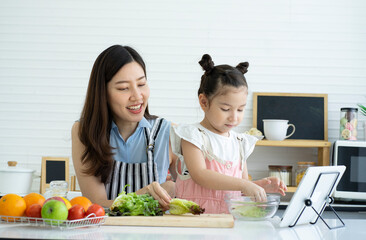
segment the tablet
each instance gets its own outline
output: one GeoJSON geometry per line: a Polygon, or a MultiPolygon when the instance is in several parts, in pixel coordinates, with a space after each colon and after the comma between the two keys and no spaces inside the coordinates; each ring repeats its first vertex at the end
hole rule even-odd
{"type": "Polygon", "coordinates": [[[331,196],[343,174],[345,170],[345,166],[319,166],[315,167],[309,167],[306,172],[284,213],[279,225],[281,227],[291,227],[300,224],[316,223],[318,216],[314,209],[321,215],[324,210],[326,205],[329,201],[329,196],[331,196]],[[312,207],[307,207],[304,202],[310,198],[312,207]]]}

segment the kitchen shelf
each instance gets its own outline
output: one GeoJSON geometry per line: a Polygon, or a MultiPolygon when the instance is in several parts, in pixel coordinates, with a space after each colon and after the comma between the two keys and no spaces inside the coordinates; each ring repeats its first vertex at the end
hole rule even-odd
{"type": "Polygon", "coordinates": [[[320,140],[301,140],[293,139],[295,140],[289,139],[287,139],[280,141],[267,140],[265,139],[266,140],[261,140],[257,141],[256,145],[259,146],[265,146],[284,147],[314,147],[329,148],[331,145],[331,143],[326,141],[320,140]]]}
{"type": "Polygon", "coordinates": [[[297,188],[296,186],[287,186],[287,192],[295,192],[297,188]]]}
{"type": "Polygon", "coordinates": [[[318,165],[321,166],[329,166],[329,156],[331,144],[330,142],[322,140],[313,140],[291,139],[287,139],[280,141],[267,140],[265,139],[266,140],[261,140],[257,141],[256,146],[260,146],[281,147],[307,147],[307,148],[311,147],[318,148],[318,165]]]}
{"type": "MultiPolygon", "coordinates": [[[[261,140],[257,141],[256,146],[282,147],[294,147],[307,148],[311,147],[314,148],[318,148],[318,165],[321,166],[329,166],[330,160],[329,156],[330,152],[331,143],[327,141],[321,140],[313,140],[291,139],[286,139],[281,141],[277,141],[269,140],[263,139],[265,140],[261,140]]],[[[292,186],[288,187],[287,186],[288,190],[287,192],[295,192],[297,188],[298,187],[292,186]]]]}

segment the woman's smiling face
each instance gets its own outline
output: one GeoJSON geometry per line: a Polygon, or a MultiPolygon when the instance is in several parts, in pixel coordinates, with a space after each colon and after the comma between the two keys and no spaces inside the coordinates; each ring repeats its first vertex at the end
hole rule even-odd
{"type": "Polygon", "coordinates": [[[147,81],[143,68],[136,62],[132,62],[123,66],[113,77],[107,84],[107,94],[108,104],[112,112],[114,120],[117,122],[122,122],[126,123],[131,122],[139,122],[143,118],[150,94],[150,90],[147,81]]]}

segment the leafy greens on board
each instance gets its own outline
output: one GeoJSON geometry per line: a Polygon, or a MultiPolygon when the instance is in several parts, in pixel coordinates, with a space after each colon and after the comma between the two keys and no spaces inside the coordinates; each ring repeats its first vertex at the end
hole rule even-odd
{"type": "Polygon", "coordinates": [[[182,199],[175,198],[173,199],[172,199],[169,205],[170,209],[169,210],[170,213],[175,215],[179,215],[187,213],[191,213],[195,215],[200,215],[200,214],[205,212],[205,209],[202,208],[196,203],[195,202],[182,199]]]}
{"type": "Polygon", "coordinates": [[[134,192],[126,194],[126,192],[124,191],[118,195],[118,196],[114,201],[110,209],[109,216],[137,216],[141,215],[146,216],[162,216],[163,212],[159,205],[158,201],[154,199],[151,195],[148,194],[138,195],[134,192]]]}
{"type": "MultiPolygon", "coordinates": [[[[134,192],[126,194],[123,190],[114,201],[112,205],[109,210],[109,216],[162,216],[164,212],[162,210],[159,206],[158,201],[148,194],[138,195],[134,192]]],[[[179,215],[187,213],[191,213],[195,215],[199,215],[205,211],[205,209],[202,209],[197,203],[190,201],[182,199],[175,198],[171,200],[169,205],[170,209],[169,212],[175,215],[179,215]]]]}

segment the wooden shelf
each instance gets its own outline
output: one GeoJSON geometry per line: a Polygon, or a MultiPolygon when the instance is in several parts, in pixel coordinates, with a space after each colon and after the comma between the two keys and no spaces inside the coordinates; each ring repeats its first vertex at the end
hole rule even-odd
{"type": "Polygon", "coordinates": [[[286,139],[282,141],[263,140],[257,141],[256,145],[259,146],[265,146],[284,147],[316,147],[325,148],[323,147],[329,148],[331,145],[331,143],[327,141],[321,140],[308,140],[286,139]]]}
{"type": "MultiPolygon", "coordinates": [[[[274,141],[266,140],[267,139],[263,140],[257,141],[256,145],[258,146],[273,147],[313,147],[318,148],[318,165],[321,166],[329,166],[329,152],[330,148],[332,145],[330,142],[322,140],[314,140],[292,139],[286,139],[282,141],[274,141]]],[[[296,192],[297,187],[293,186],[289,186],[291,187],[287,187],[287,192],[296,192]]]]}
{"type": "Polygon", "coordinates": [[[296,186],[288,186],[287,188],[287,192],[295,192],[297,188],[296,186]]]}
{"type": "MultiPolygon", "coordinates": [[[[330,151],[331,143],[327,141],[323,140],[314,140],[292,139],[287,139],[280,141],[276,141],[268,140],[264,139],[266,140],[262,140],[257,141],[256,146],[282,147],[299,147],[306,148],[313,147],[318,148],[318,165],[321,166],[329,166],[330,160],[330,151]]],[[[292,188],[291,186],[290,188],[293,192],[296,191],[296,187],[292,188]]],[[[289,192],[291,192],[290,189],[289,192]]]]}

